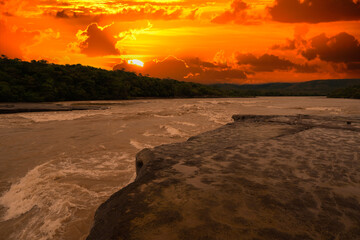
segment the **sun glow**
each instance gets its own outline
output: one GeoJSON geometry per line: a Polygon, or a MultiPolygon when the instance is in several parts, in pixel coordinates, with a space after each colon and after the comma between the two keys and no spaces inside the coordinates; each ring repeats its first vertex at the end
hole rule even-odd
{"type": "Polygon", "coordinates": [[[131,60],[128,60],[128,64],[136,65],[142,67],[144,66],[144,63],[142,61],[135,59],[131,60]]]}

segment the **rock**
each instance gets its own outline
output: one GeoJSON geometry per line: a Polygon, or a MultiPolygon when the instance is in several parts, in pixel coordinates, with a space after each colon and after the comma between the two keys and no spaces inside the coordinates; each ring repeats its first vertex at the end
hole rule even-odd
{"type": "Polygon", "coordinates": [[[143,175],[140,173],[143,168],[144,170],[143,166],[147,164],[148,162],[154,158],[154,154],[153,153],[150,149],[146,148],[145,148],[136,155],[136,172],[137,178],[141,177],[143,175]]]}
{"type": "Polygon", "coordinates": [[[138,176],[134,182],[113,195],[97,209],[94,224],[87,239],[91,240],[128,239],[254,239],[262,240],[269,239],[299,240],[314,239],[360,239],[360,118],[307,116],[249,116],[235,115],[232,123],[189,139],[185,142],[165,145],[141,151],[137,156],[136,164],[138,176]]]}

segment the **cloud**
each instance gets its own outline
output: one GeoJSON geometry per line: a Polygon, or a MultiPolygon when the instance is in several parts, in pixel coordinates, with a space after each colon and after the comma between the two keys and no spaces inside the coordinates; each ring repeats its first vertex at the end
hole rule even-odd
{"type": "Polygon", "coordinates": [[[203,71],[200,73],[191,73],[187,76],[190,81],[194,81],[202,83],[243,83],[247,79],[247,75],[243,70],[228,68],[227,69],[223,69],[219,70],[215,69],[211,69],[203,71]]]}
{"type": "Polygon", "coordinates": [[[347,70],[358,71],[360,71],[360,63],[348,63],[347,66],[347,70]]]}
{"type": "Polygon", "coordinates": [[[134,28],[129,28],[130,24],[117,23],[112,23],[103,27],[100,26],[96,23],[92,23],[87,26],[85,30],[79,30],[76,35],[77,41],[68,44],[68,51],[72,52],[85,54],[89,57],[99,57],[113,55],[118,55],[126,53],[125,52],[121,42],[127,39],[131,40],[136,40],[136,36],[145,32],[152,28],[152,23],[148,22],[139,22],[135,25],[131,24],[134,28]]]}
{"type": "Polygon", "coordinates": [[[313,23],[325,22],[342,21],[360,20],[360,2],[352,0],[276,0],[274,6],[268,8],[268,11],[272,17],[273,20],[281,22],[294,23],[302,22],[313,23]]]}
{"type": "Polygon", "coordinates": [[[307,63],[303,64],[295,64],[294,66],[295,72],[300,73],[314,73],[319,72],[319,66],[317,65],[310,65],[307,63]]]}
{"type": "Polygon", "coordinates": [[[58,4],[56,0],[5,0],[7,1],[3,1],[1,5],[3,5],[0,10],[0,12],[1,12],[5,11],[14,16],[29,17],[39,16],[45,11],[43,10],[49,7],[55,6],[59,5],[58,4]]]}
{"type": "Polygon", "coordinates": [[[244,66],[249,66],[250,70],[256,72],[265,72],[284,71],[288,71],[295,70],[295,72],[310,73],[317,72],[317,66],[311,66],[307,64],[303,65],[294,63],[289,60],[280,58],[280,57],[270,54],[265,54],[258,57],[252,54],[242,54],[238,53],[236,56],[237,64],[244,66]]]}
{"type": "Polygon", "coordinates": [[[286,43],[284,44],[277,44],[273,45],[270,49],[275,50],[283,50],[281,51],[295,50],[299,49],[302,45],[303,46],[308,42],[303,38],[305,37],[309,30],[308,26],[306,25],[297,25],[294,29],[294,39],[286,39],[286,43]]]}
{"type": "Polygon", "coordinates": [[[115,65],[112,69],[117,70],[125,69],[126,71],[130,71],[143,74],[144,75],[148,75],[153,77],[164,78],[170,78],[179,80],[183,80],[185,76],[190,73],[189,68],[185,61],[172,56],[170,56],[162,60],[155,59],[151,61],[145,62],[144,67],[140,67],[135,65],[128,64],[127,61],[123,61],[119,64],[115,65]]]}
{"type": "Polygon", "coordinates": [[[123,2],[109,2],[103,4],[94,6],[90,5],[72,5],[64,7],[60,6],[54,6],[43,10],[44,14],[54,16],[57,18],[85,18],[92,19],[93,22],[106,21],[126,21],[149,20],[172,20],[195,17],[197,9],[190,11],[190,15],[186,16],[184,14],[184,9],[178,6],[159,6],[152,3],[147,3],[143,4],[137,3],[130,5],[123,2]]]}
{"type": "Polygon", "coordinates": [[[219,53],[217,53],[214,58],[214,62],[204,61],[199,58],[192,58],[184,59],[189,67],[190,72],[187,78],[193,81],[202,82],[235,82],[239,83],[246,79],[247,79],[247,73],[242,70],[234,68],[228,65],[225,61],[221,61],[217,62],[219,58],[219,53]]]}
{"type": "Polygon", "coordinates": [[[10,30],[4,21],[0,21],[0,53],[7,56],[11,58],[22,58],[24,54],[25,48],[29,45],[34,44],[38,42],[41,35],[41,31],[28,31],[23,28],[16,28],[16,30],[10,30]]]}
{"type": "Polygon", "coordinates": [[[61,11],[57,11],[56,16],[56,18],[69,18],[69,17],[65,11],[64,9],[61,11]]]}
{"type": "Polygon", "coordinates": [[[169,56],[162,60],[156,60],[145,62],[144,67],[142,68],[134,65],[130,65],[125,61],[114,66],[113,70],[118,70],[125,69],[125,70],[160,78],[169,78],[184,81],[191,81],[207,83],[224,82],[240,82],[247,78],[246,74],[243,70],[234,69],[228,66],[222,65],[215,63],[203,61],[201,59],[197,58],[180,59],[173,56],[169,56]]]}
{"type": "Polygon", "coordinates": [[[284,44],[276,44],[270,47],[271,50],[276,50],[287,51],[298,50],[305,46],[307,42],[305,39],[306,34],[309,32],[309,27],[306,25],[299,25],[295,27],[294,32],[294,39],[286,39],[284,44]]]}
{"type": "Polygon", "coordinates": [[[149,30],[154,26],[148,21],[146,26],[142,27],[129,29],[124,31],[117,35],[121,39],[125,39],[129,38],[135,40],[136,40],[136,36],[149,30]]]}
{"type": "Polygon", "coordinates": [[[229,10],[227,10],[219,15],[218,15],[211,20],[212,23],[223,24],[230,23],[232,22],[236,24],[259,24],[258,19],[253,16],[249,15],[247,11],[248,9],[249,11],[250,7],[248,4],[241,0],[234,0],[231,5],[229,10]]]}
{"type": "MultiPolygon", "coordinates": [[[[326,71],[332,70],[336,72],[341,71],[339,72],[353,71],[357,70],[360,63],[360,41],[353,36],[345,32],[342,32],[336,35],[329,37],[324,33],[321,34],[309,39],[304,38],[308,30],[306,27],[295,29],[294,39],[286,39],[286,44],[277,44],[272,46],[270,50],[294,51],[294,53],[303,57],[308,61],[316,60],[315,62],[323,66],[323,70],[326,71]]],[[[309,65],[306,63],[301,66],[295,66],[299,72],[312,72],[319,68],[319,66],[309,65]]]]}
{"type": "Polygon", "coordinates": [[[115,14],[109,14],[108,16],[104,15],[105,18],[108,17],[115,20],[133,21],[138,20],[144,19],[151,20],[170,20],[179,19],[184,11],[181,8],[173,7],[154,6],[150,4],[145,4],[145,5],[133,7],[128,8],[130,7],[123,8],[120,10],[115,14]]]}
{"type": "Polygon", "coordinates": [[[324,33],[313,38],[309,42],[309,47],[302,52],[302,55],[308,60],[312,60],[318,57],[323,61],[338,63],[342,62],[346,63],[353,62],[360,62],[360,44],[358,40],[353,36],[347,33],[343,32],[331,37],[327,37],[324,33]]]}
{"type": "Polygon", "coordinates": [[[251,66],[251,69],[256,72],[272,72],[276,70],[289,70],[295,65],[291,61],[279,58],[278,56],[273,55],[265,54],[259,57],[254,56],[256,55],[250,54],[237,54],[236,59],[238,64],[241,65],[247,65],[251,66]]]}
{"type": "Polygon", "coordinates": [[[228,23],[233,21],[242,22],[246,19],[247,15],[246,11],[244,11],[250,7],[247,4],[241,0],[234,0],[231,5],[231,9],[226,11],[212,19],[212,22],[215,23],[223,24],[228,23]]]}
{"type": "Polygon", "coordinates": [[[277,44],[272,46],[271,49],[274,50],[284,50],[282,51],[289,50],[293,50],[297,49],[296,42],[296,40],[288,39],[286,39],[286,43],[284,44],[277,44]]]}
{"type": "Polygon", "coordinates": [[[196,8],[196,9],[191,10],[189,14],[188,14],[186,18],[189,19],[194,20],[198,17],[197,13],[199,9],[200,8],[196,8]]]}
{"type": "Polygon", "coordinates": [[[77,37],[80,42],[78,44],[81,53],[91,57],[111,55],[119,55],[120,51],[116,47],[116,45],[119,40],[111,33],[110,29],[111,25],[103,27],[98,26],[97,23],[92,23],[84,31],[78,30],[77,37]]]}

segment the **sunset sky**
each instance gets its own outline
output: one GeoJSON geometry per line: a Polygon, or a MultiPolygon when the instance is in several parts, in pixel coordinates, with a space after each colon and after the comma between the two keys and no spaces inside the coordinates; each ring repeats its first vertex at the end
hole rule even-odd
{"type": "Polygon", "coordinates": [[[319,79],[344,78],[360,78],[360,0],[220,0],[216,1],[188,0],[129,0],[125,1],[109,0],[0,0],[0,53],[10,58],[19,58],[25,60],[44,59],[52,63],[65,64],[81,64],[110,69],[124,69],[152,76],[204,83],[213,83],[217,82],[236,83],[291,82],[319,79]],[[138,66],[142,61],[144,66],[138,66]]]}

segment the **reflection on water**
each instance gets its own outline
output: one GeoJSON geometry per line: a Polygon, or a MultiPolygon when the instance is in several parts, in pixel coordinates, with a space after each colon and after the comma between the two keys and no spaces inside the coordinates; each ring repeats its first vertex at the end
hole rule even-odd
{"type": "Polygon", "coordinates": [[[279,98],[229,99],[187,99],[91,102],[94,104],[109,105],[109,109],[101,111],[94,110],[88,111],[31,113],[1,115],[0,120],[0,206],[0,235],[5,239],[84,239],[89,231],[96,208],[112,194],[132,181],[135,176],[134,158],[136,153],[143,148],[185,140],[191,136],[218,127],[231,121],[232,114],[304,114],[335,115],[360,115],[360,105],[358,100],[329,99],[318,97],[287,97],[279,98]]]}

